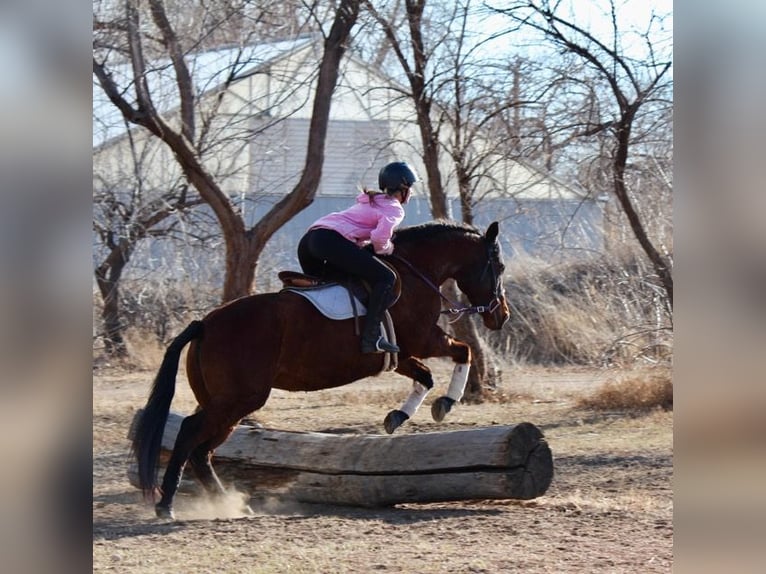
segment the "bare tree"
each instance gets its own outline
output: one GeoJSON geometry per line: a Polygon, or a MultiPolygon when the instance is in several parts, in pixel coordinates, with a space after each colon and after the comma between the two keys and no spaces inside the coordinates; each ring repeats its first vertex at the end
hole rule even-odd
{"type": "MultiPolygon", "coordinates": [[[[369,1],[366,6],[382,29],[388,44],[409,84],[408,96],[413,102],[420,134],[432,215],[436,218],[446,218],[451,214],[440,166],[442,152],[441,131],[446,111],[437,98],[446,85],[455,85],[454,98],[464,93],[466,76],[459,74],[465,65],[460,51],[471,2],[439,5],[440,25],[429,25],[425,14],[426,0],[405,0],[407,35],[403,38],[399,33],[395,13],[389,16],[378,11],[369,1]],[[456,26],[459,40],[453,42],[456,26]],[[453,59],[444,55],[450,53],[451,42],[453,59]]],[[[482,401],[487,389],[494,387],[497,381],[491,381],[488,357],[475,325],[470,317],[463,317],[451,325],[455,335],[471,346],[473,357],[464,399],[471,401],[482,401]]],[[[470,180],[478,174],[470,173],[465,154],[467,147],[461,139],[463,132],[453,132],[455,138],[450,153],[458,169],[465,168],[459,174],[463,179],[461,193],[472,188],[470,180]]],[[[462,201],[464,222],[471,223],[473,219],[470,202],[462,201]]],[[[449,284],[445,287],[455,298],[458,292],[455,284],[449,284]]]]}
{"type": "MultiPolygon", "coordinates": [[[[160,177],[151,178],[148,174],[152,169],[152,149],[136,140],[135,134],[127,129],[126,144],[127,154],[122,161],[104,165],[100,162],[94,162],[93,218],[95,273],[96,284],[102,301],[101,312],[102,327],[101,332],[108,356],[127,357],[124,333],[128,325],[121,310],[121,284],[124,272],[140,243],[148,238],[170,237],[178,230],[181,215],[203,202],[196,193],[190,193],[189,187],[182,175],[164,174],[160,177]]],[[[93,125],[97,129],[108,130],[109,126],[93,125]]],[[[94,124],[103,120],[94,113],[94,124]]]]}
{"type": "MultiPolygon", "coordinates": [[[[162,0],[148,0],[149,16],[148,22],[140,0],[125,0],[123,13],[108,26],[93,26],[98,29],[106,28],[111,35],[121,39],[121,46],[133,72],[123,86],[111,68],[115,63],[101,44],[94,42],[93,72],[101,88],[128,123],[145,129],[170,150],[180,171],[214,213],[221,228],[226,248],[226,267],[222,299],[227,301],[248,293],[253,283],[257,261],[268,239],[293,216],[313,201],[321,175],[332,94],[337,83],[340,63],[351,31],[358,17],[359,0],[341,0],[337,5],[329,32],[324,37],[324,52],[319,66],[309,133],[308,150],[301,178],[294,188],[253,226],[249,228],[214,173],[203,160],[207,143],[205,137],[211,128],[210,116],[203,113],[203,103],[194,86],[187,59],[191,47],[179,34],[177,27],[182,18],[168,11],[162,0]],[[163,115],[158,108],[147,77],[151,64],[150,55],[161,55],[169,60],[175,79],[175,89],[179,103],[178,120],[163,115]]],[[[229,72],[229,82],[235,78],[234,69],[229,72]]],[[[241,3],[240,9],[246,8],[248,3],[241,3]]]]}
{"type": "Polygon", "coordinates": [[[475,7],[471,0],[451,5],[448,17],[454,30],[444,41],[438,60],[440,81],[435,84],[438,100],[434,107],[437,111],[438,131],[443,134],[439,144],[443,152],[451,161],[460,201],[462,221],[470,224],[474,223],[474,208],[484,197],[486,193],[505,193],[497,179],[498,165],[514,158],[530,158],[530,149],[522,149],[522,138],[527,141],[529,129],[522,124],[522,110],[540,101],[549,89],[537,86],[523,75],[522,60],[517,58],[509,64],[504,58],[488,58],[484,52],[484,45],[492,37],[485,34],[480,36],[469,28],[475,7]],[[499,135],[496,126],[507,121],[505,133],[499,135]]]}
{"type": "Polygon", "coordinates": [[[148,200],[141,185],[143,178],[139,176],[115,189],[102,185],[94,196],[93,230],[99,243],[93,253],[98,258],[94,272],[96,281],[103,304],[101,311],[105,351],[109,356],[120,357],[127,356],[124,334],[126,326],[123,320],[120,305],[120,289],[123,273],[139,243],[148,238],[167,237],[173,233],[179,221],[178,216],[202,202],[198,196],[188,197],[188,186],[182,183],[161,194],[153,194],[153,199],[148,200]]]}
{"type": "Polygon", "coordinates": [[[426,183],[428,187],[432,213],[435,218],[446,218],[450,214],[439,166],[439,134],[437,124],[433,121],[432,114],[434,102],[434,85],[429,76],[429,63],[431,51],[426,45],[424,34],[424,12],[427,0],[404,0],[407,19],[406,24],[409,33],[407,39],[402,40],[397,32],[393,19],[379,12],[369,0],[364,3],[384,32],[387,41],[408,81],[410,90],[408,95],[413,101],[423,149],[423,160],[426,172],[426,183]]]}
{"type": "Polygon", "coordinates": [[[672,83],[670,76],[672,61],[654,45],[650,29],[661,21],[654,16],[642,36],[644,55],[638,58],[630,57],[621,40],[626,30],[621,30],[618,21],[618,11],[614,0],[609,1],[610,37],[605,39],[578,22],[571,16],[563,16],[559,4],[544,0],[537,2],[520,2],[496,11],[506,15],[520,27],[537,31],[564,55],[570,55],[582,65],[582,73],[573,74],[571,70],[562,74],[559,80],[568,84],[586,88],[589,98],[589,116],[587,124],[578,133],[581,138],[608,137],[607,155],[610,168],[610,188],[627,220],[636,239],[651,263],[667,295],[671,309],[673,302],[673,285],[671,254],[661,252],[650,237],[630,191],[629,160],[632,152],[641,145],[640,140],[647,132],[637,133],[636,129],[641,121],[647,123],[646,116],[663,112],[671,106],[668,92],[672,83]],[[592,74],[592,83],[587,78],[586,73],[592,74]]]}

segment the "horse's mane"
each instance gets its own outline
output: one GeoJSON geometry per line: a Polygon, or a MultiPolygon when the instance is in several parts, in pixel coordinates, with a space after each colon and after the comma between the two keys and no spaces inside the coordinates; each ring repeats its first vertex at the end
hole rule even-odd
{"type": "Polygon", "coordinates": [[[402,245],[410,243],[418,243],[430,239],[437,238],[445,234],[450,234],[454,233],[481,236],[481,234],[475,227],[471,225],[450,220],[440,219],[416,225],[403,227],[396,231],[392,241],[398,245],[402,245]]]}

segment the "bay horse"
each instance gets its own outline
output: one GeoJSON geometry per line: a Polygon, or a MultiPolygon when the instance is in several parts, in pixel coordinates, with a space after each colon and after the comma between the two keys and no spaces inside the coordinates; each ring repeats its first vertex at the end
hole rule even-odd
{"type": "MultiPolygon", "coordinates": [[[[200,320],[192,321],[168,346],[145,407],[136,427],[131,448],[137,460],[140,486],[146,497],[156,500],[158,462],[162,436],[174,393],[181,352],[188,343],[187,378],[198,404],[196,411],[183,420],[161,485],[155,511],[159,518],[173,518],[172,503],[187,460],[200,484],[212,495],[225,492],[210,462],[214,449],[225,441],[242,418],[264,406],[272,388],[294,391],[311,391],[341,386],[382,372],[383,354],[362,354],[353,318],[340,321],[328,319],[301,295],[287,291],[244,296],[216,308],[200,320]]],[[[443,220],[399,229],[394,237],[395,253],[381,257],[394,267],[401,278],[401,296],[390,309],[400,350],[396,372],[413,380],[413,389],[401,408],[388,413],[383,425],[389,434],[414,414],[434,384],[432,373],[421,359],[432,357],[451,357],[455,364],[447,393],[432,404],[432,416],[439,423],[463,394],[471,361],[470,346],[449,336],[437,324],[445,298],[437,287],[452,277],[474,307],[450,311],[479,313],[488,329],[499,330],[510,316],[502,281],[504,267],[498,238],[498,222],[490,224],[485,234],[468,225],[443,220]]]]}

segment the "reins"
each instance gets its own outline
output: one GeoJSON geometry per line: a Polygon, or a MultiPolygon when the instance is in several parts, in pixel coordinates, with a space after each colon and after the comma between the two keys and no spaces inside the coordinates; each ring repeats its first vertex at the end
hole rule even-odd
{"type": "MultiPolygon", "coordinates": [[[[440,314],[447,314],[452,315],[456,318],[448,322],[452,323],[458,320],[465,314],[475,314],[487,312],[494,312],[501,303],[497,288],[497,281],[496,288],[495,297],[491,303],[487,305],[470,306],[470,307],[461,306],[450,299],[443,294],[437,285],[436,285],[418,269],[408,261],[399,255],[394,253],[389,256],[402,263],[445,301],[450,307],[441,311],[440,314]]],[[[491,259],[488,254],[487,266],[494,275],[494,270],[491,264],[491,259]]],[[[486,267],[482,274],[486,273],[487,269],[486,267]]]]}

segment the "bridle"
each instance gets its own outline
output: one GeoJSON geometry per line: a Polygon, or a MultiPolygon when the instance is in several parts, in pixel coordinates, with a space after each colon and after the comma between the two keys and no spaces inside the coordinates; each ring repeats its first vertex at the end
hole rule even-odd
{"type": "Polygon", "coordinates": [[[454,316],[450,323],[454,322],[461,318],[464,314],[478,314],[487,312],[492,313],[502,304],[502,300],[504,296],[504,290],[502,284],[502,277],[498,275],[493,262],[498,255],[498,247],[494,244],[488,247],[487,254],[487,262],[480,277],[480,281],[484,278],[488,271],[491,275],[495,286],[492,300],[487,305],[478,305],[467,307],[459,305],[444,295],[439,288],[432,281],[413,265],[408,261],[396,253],[389,255],[402,263],[445,301],[450,307],[441,311],[440,314],[448,314],[454,316]]]}

